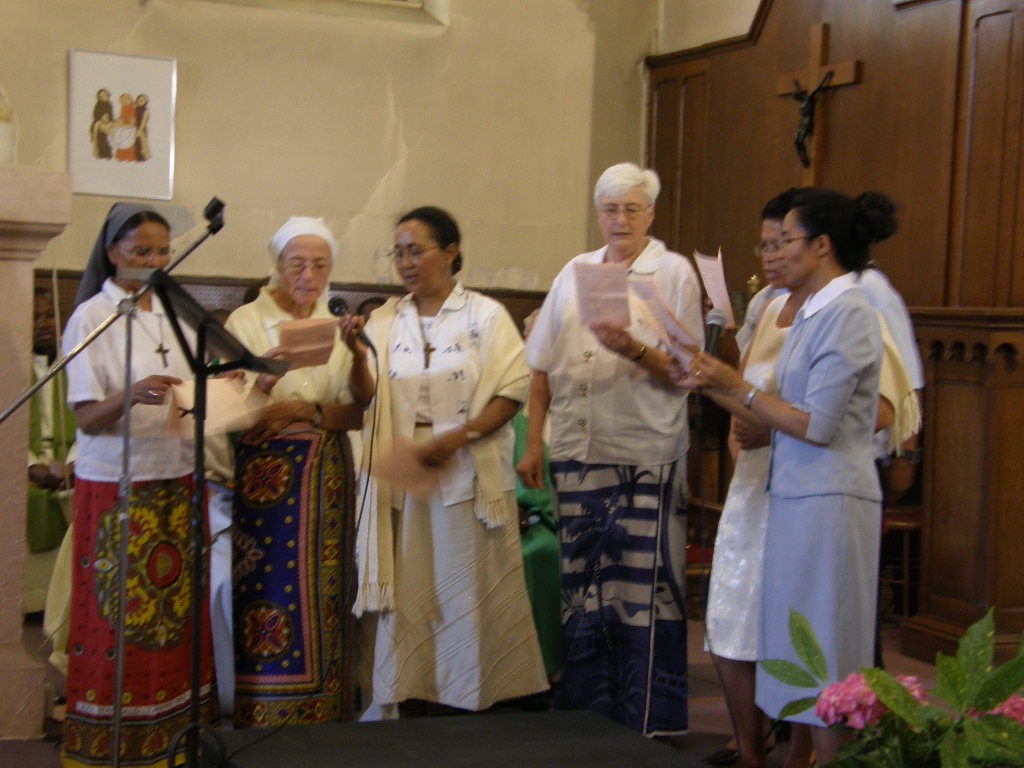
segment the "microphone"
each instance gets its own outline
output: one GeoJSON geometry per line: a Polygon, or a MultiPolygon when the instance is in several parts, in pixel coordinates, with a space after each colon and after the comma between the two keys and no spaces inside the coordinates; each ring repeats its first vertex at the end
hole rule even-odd
{"type": "MultiPolygon", "coordinates": [[[[340,317],[348,313],[349,307],[346,300],[340,296],[331,296],[327,303],[329,312],[336,317],[340,317]]],[[[377,354],[374,346],[366,334],[361,330],[356,336],[368,349],[372,350],[375,356],[377,354]]]]}
{"type": "Polygon", "coordinates": [[[711,355],[716,355],[720,336],[728,321],[726,313],[722,310],[717,308],[712,308],[708,313],[706,317],[705,342],[705,352],[711,355]]]}

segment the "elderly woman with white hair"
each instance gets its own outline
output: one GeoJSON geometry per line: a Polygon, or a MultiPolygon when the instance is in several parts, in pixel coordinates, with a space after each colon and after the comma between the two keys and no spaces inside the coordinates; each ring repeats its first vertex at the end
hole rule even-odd
{"type": "Polygon", "coordinates": [[[550,416],[550,469],[557,497],[562,557],[563,624],[566,658],[555,704],[563,709],[589,708],[647,735],[681,734],[687,729],[686,635],[681,572],[669,559],[685,553],[685,518],[679,492],[684,485],[680,473],[688,444],[687,406],[668,381],[665,333],[634,292],[637,282],[651,280],[670,311],[699,338],[702,332],[701,297],[695,271],[688,261],[648,235],[660,186],[656,173],[627,162],[607,168],[596,184],[594,200],[605,247],[573,258],[556,277],[525,347],[531,374],[527,444],[517,469],[526,487],[540,488],[543,480],[542,429],[550,416]],[[631,321],[625,328],[602,323],[586,327],[580,321],[575,278],[577,264],[619,263],[627,267],[631,321]]]}
{"type": "MultiPolygon", "coordinates": [[[[264,726],[288,723],[312,723],[343,719],[352,715],[352,628],[346,590],[351,575],[354,528],[354,481],[350,447],[345,431],[362,426],[362,406],[353,402],[348,380],[354,354],[338,336],[327,364],[290,370],[278,380],[262,378],[257,381],[270,394],[270,403],[259,423],[241,435],[236,448],[234,514],[234,566],[235,724],[264,726]]],[[[234,311],[225,326],[255,354],[272,354],[279,341],[279,324],[294,319],[331,317],[323,297],[338,247],[332,233],[320,218],[292,217],[272,237],[269,248],[274,267],[270,284],[262,289],[256,300],[234,311]]]]}

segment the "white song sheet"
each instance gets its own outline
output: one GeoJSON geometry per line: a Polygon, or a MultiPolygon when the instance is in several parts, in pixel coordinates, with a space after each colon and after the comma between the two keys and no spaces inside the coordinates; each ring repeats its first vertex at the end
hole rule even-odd
{"type": "Polygon", "coordinates": [[[725,312],[727,320],[726,328],[734,329],[736,325],[725,277],[721,249],[719,249],[717,257],[710,256],[694,251],[694,260],[703,282],[707,294],[715,308],[725,312]]]}

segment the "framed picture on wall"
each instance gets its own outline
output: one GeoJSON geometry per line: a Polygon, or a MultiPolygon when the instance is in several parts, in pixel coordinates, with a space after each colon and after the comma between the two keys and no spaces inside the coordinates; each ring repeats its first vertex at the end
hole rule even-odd
{"type": "Polygon", "coordinates": [[[174,116],[176,92],[176,61],[172,59],[142,57],[72,50],[69,55],[68,169],[72,176],[72,190],[76,193],[169,200],[173,195],[174,145],[174,116]]]}

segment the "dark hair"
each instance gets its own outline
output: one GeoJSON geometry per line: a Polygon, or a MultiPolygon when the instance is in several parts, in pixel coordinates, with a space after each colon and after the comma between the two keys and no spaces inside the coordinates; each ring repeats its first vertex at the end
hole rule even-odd
{"type": "Polygon", "coordinates": [[[885,240],[897,230],[894,205],[887,196],[879,192],[864,192],[855,199],[833,190],[806,188],[797,191],[792,202],[792,210],[810,238],[828,234],[836,258],[841,267],[848,271],[862,271],[870,262],[869,245],[885,240]]]}
{"type": "Polygon", "coordinates": [[[147,222],[152,222],[160,224],[170,231],[170,226],[166,219],[154,211],[147,210],[143,210],[129,217],[110,239],[108,248],[112,246],[128,235],[132,231],[147,222]]]}
{"type": "Polygon", "coordinates": [[[761,219],[764,220],[782,221],[791,208],[794,197],[800,190],[795,187],[791,187],[767,201],[761,211],[761,219]]]}
{"type": "MultiPolygon", "coordinates": [[[[457,224],[452,216],[446,211],[440,208],[432,206],[422,206],[411,210],[397,219],[396,226],[405,222],[413,220],[420,221],[430,230],[431,234],[443,250],[453,244],[457,246],[461,245],[461,235],[457,224]]],[[[452,265],[452,274],[456,274],[462,269],[463,259],[460,246],[452,265]]]]}

